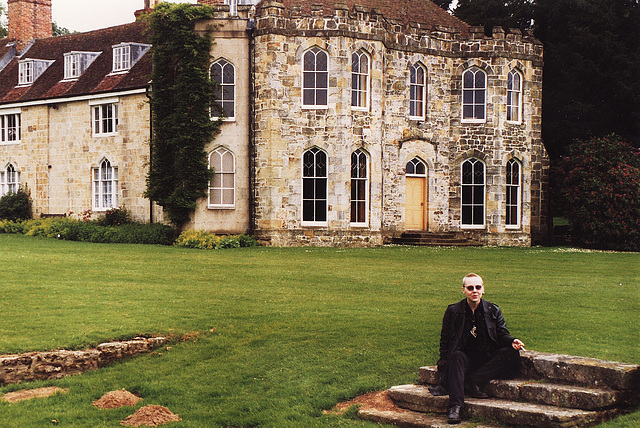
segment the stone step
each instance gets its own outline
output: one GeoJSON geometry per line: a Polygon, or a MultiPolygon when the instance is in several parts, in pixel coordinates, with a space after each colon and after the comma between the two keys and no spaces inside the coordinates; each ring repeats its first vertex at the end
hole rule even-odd
{"type": "MultiPolygon", "coordinates": [[[[412,428],[449,428],[453,425],[448,424],[446,415],[434,415],[403,409],[400,411],[396,411],[372,409],[364,409],[358,411],[358,416],[362,419],[382,424],[389,424],[401,427],[412,428]]],[[[500,428],[496,425],[478,424],[474,424],[473,428],[500,428]]]]}
{"type": "MultiPolygon", "coordinates": [[[[557,383],[578,385],[582,386],[607,388],[615,390],[632,390],[640,388],[640,365],[631,364],[601,360],[590,358],[532,351],[521,351],[521,363],[520,378],[550,380],[557,383]]],[[[419,375],[419,383],[428,384],[437,384],[436,373],[421,369],[419,375]]]]}
{"type": "MultiPolygon", "coordinates": [[[[585,410],[592,410],[608,408],[616,406],[630,406],[632,398],[638,396],[630,391],[618,391],[607,388],[584,387],[522,379],[513,380],[492,380],[486,385],[485,390],[488,394],[494,397],[511,400],[526,401],[585,410]]],[[[434,366],[420,367],[419,374],[419,383],[434,386],[437,382],[437,368],[434,366]]]]}
{"type": "Polygon", "coordinates": [[[640,388],[640,365],[622,363],[583,357],[530,351],[521,352],[521,377],[536,379],[547,379],[561,383],[570,383],[575,385],[605,387],[617,390],[631,390],[640,388]]]}
{"type": "MultiPolygon", "coordinates": [[[[602,422],[616,415],[618,410],[606,410],[596,411],[562,408],[554,406],[499,399],[483,399],[465,398],[465,405],[464,418],[477,417],[486,420],[495,420],[503,424],[523,426],[557,428],[567,428],[591,426],[602,422]]],[[[433,397],[428,390],[428,385],[403,385],[390,388],[389,393],[395,404],[400,407],[419,412],[430,413],[447,413],[448,397],[433,397]]]]}

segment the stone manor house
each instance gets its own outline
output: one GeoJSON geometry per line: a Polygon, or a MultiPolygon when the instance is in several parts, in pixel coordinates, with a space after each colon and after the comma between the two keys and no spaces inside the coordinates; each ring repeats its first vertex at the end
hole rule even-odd
{"type": "MultiPolygon", "coordinates": [[[[547,232],[548,158],[541,140],[542,45],[529,34],[495,28],[491,36],[457,19],[427,0],[198,0],[214,8],[214,18],[197,22],[196,31],[212,33],[211,75],[219,84],[214,101],[224,110],[221,132],[205,148],[214,174],[207,197],[201,200],[186,227],[224,233],[253,233],[259,240],[272,245],[379,245],[407,231],[450,233],[492,245],[530,245],[544,239],[547,232]]],[[[89,209],[97,215],[113,207],[126,207],[137,221],[165,222],[161,209],[144,197],[152,128],[147,94],[150,88],[151,48],[142,22],[57,37],[51,35],[51,0],[8,0],[9,36],[0,42],[0,195],[27,185],[32,195],[35,216],[75,215],[89,209]]],[[[145,0],[145,10],[154,8],[156,0],[145,0]]]]}

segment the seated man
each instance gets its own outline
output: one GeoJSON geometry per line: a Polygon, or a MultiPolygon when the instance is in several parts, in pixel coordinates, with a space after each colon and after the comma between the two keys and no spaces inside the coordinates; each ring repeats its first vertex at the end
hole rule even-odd
{"type": "Polygon", "coordinates": [[[429,389],[433,395],[449,395],[449,404],[448,423],[459,424],[464,404],[464,391],[475,398],[488,398],[487,394],[482,390],[482,386],[491,379],[513,377],[519,368],[519,350],[524,348],[524,343],[510,335],[500,309],[494,304],[482,299],[484,288],[482,279],[478,274],[470,273],[463,278],[463,292],[467,298],[448,306],[444,315],[440,343],[438,366],[439,386],[429,389]]]}

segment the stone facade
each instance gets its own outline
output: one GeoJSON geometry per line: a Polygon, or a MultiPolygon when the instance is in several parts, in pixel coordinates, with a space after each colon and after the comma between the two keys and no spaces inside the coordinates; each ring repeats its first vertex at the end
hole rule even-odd
{"type": "Polygon", "coordinates": [[[398,25],[375,13],[373,9],[336,7],[333,11],[312,11],[308,14],[286,9],[281,2],[264,2],[256,21],[254,77],[255,85],[255,230],[258,237],[275,245],[376,245],[410,228],[406,223],[406,164],[414,158],[426,164],[423,230],[434,232],[458,232],[473,236],[486,244],[509,245],[528,245],[543,239],[547,220],[545,196],[548,161],[541,139],[542,46],[528,35],[496,29],[492,37],[487,37],[478,29],[470,28],[468,35],[451,28],[422,28],[417,24],[398,25]],[[304,225],[302,210],[302,156],[309,148],[318,148],[327,154],[328,171],[327,218],[323,225],[304,225]],[[461,163],[470,158],[479,159],[487,167],[484,224],[469,227],[461,223],[461,163]],[[327,108],[301,108],[303,54],[314,46],[329,54],[327,108]],[[350,220],[351,154],[359,149],[366,153],[369,163],[369,196],[367,223],[354,225],[350,220]],[[486,73],[486,120],[479,123],[467,123],[461,119],[462,73],[475,66],[486,73]],[[351,108],[351,54],[363,50],[370,58],[370,102],[366,109],[351,108]],[[519,220],[516,226],[505,226],[506,163],[515,158],[521,166],[522,175],[519,220]],[[414,121],[408,114],[410,69],[414,63],[425,67],[427,78],[426,118],[414,121]],[[514,124],[506,119],[507,73],[516,69],[523,77],[522,120],[514,124]]]}

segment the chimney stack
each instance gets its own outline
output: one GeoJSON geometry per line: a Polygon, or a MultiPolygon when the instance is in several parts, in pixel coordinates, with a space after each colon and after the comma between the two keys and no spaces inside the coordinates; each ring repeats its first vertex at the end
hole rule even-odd
{"type": "Polygon", "coordinates": [[[8,38],[17,40],[17,49],[20,51],[35,39],[46,38],[52,36],[52,0],[8,0],[8,38]]]}

